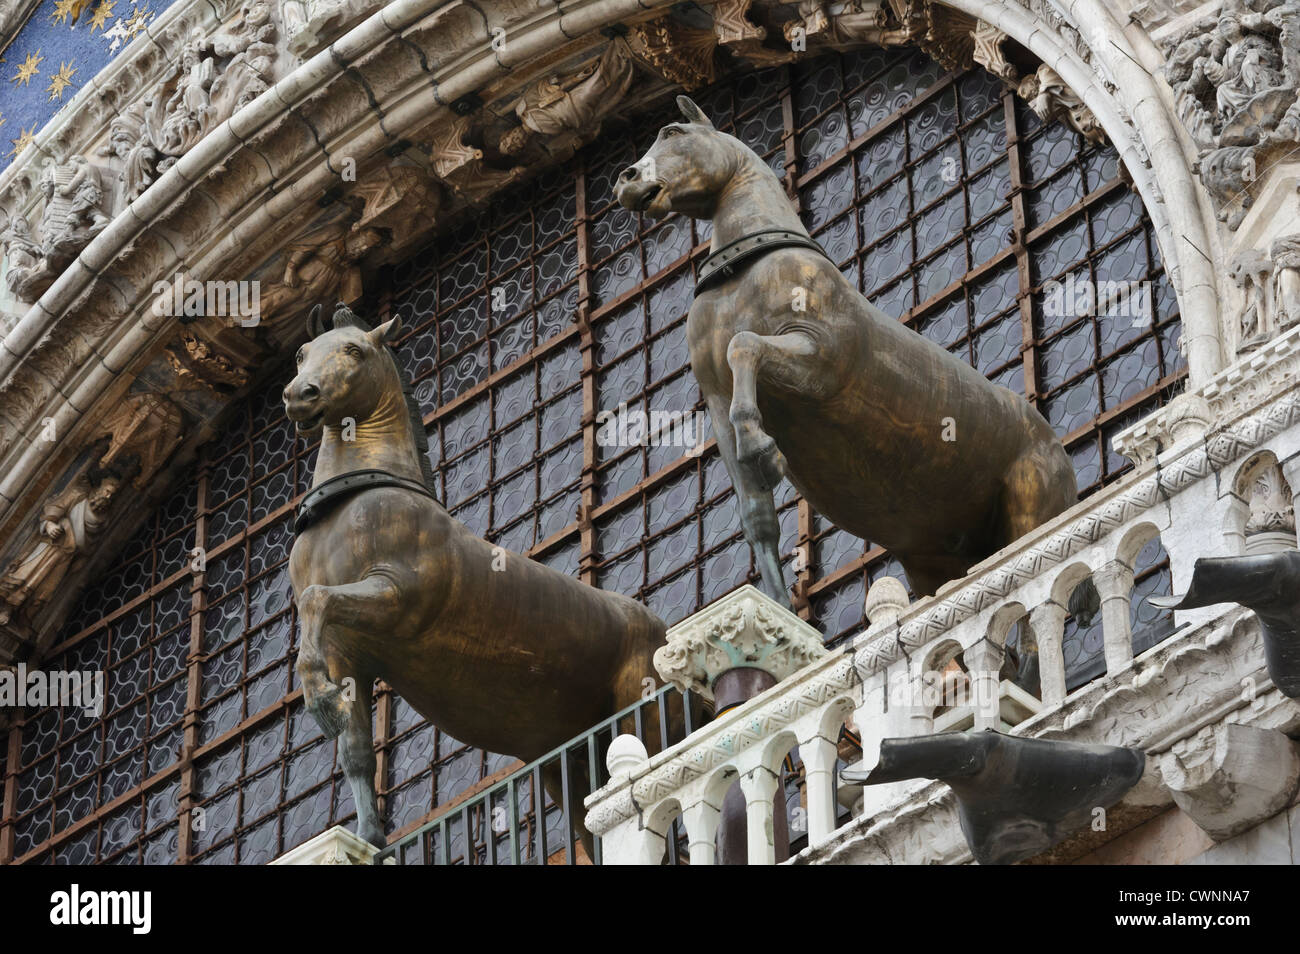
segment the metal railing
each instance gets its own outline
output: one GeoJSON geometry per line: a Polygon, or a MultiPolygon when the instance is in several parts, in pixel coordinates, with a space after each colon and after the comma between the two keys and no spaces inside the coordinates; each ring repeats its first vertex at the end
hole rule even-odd
{"type": "MultiPolygon", "coordinates": [[[[583,829],[584,798],[609,780],[603,757],[615,735],[636,734],[652,753],[668,748],[694,731],[702,719],[699,700],[668,685],[655,694],[632,705],[393,842],[375,855],[374,864],[433,865],[478,864],[579,864],[582,860],[601,865],[601,843],[583,829]]],[[[668,852],[668,864],[678,863],[678,852],[668,852]]]]}

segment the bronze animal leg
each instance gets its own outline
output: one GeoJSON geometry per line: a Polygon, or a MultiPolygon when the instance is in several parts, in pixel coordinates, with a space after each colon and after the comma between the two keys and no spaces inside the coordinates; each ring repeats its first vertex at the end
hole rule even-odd
{"type": "Polygon", "coordinates": [[[815,385],[815,380],[802,373],[799,367],[800,359],[816,357],[816,344],[808,335],[796,332],[773,336],[761,336],[747,330],[736,334],[728,345],[727,360],[733,375],[732,399],[728,417],[735,431],[737,458],[742,471],[754,488],[771,491],[785,474],[785,461],[773,438],[764,431],[758,404],[758,379],[761,371],[791,390],[803,390],[804,385],[815,385]]]}
{"type": "Polygon", "coordinates": [[[401,614],[401,595],[397,584],[387,576],[373,575],[351,584],[328,586],[317,584],[307,587],[297,601],[302,625],[302,642],[296,667],[302,683],[306,707],[328,738],[338,737],[348,723],[356,690],[345,692],[331,678],[327,657],[332,631],[342,628],[372,632],[387,632],[395,628],[401,614]]]}
{"type": "MultiPolygon", "coordinates": [[[[340,754],[345,776],[349,784],[357,812],[357,834],[379,848],[386,846],[386,837],[378,809],[375,778],[377,761],[374,750],[372,720],[372,697],[373,679],[367,678],[363,681],[359,678],[346,729],[340,740],[340,754]]],[[[340,671],[334,670],[336,682],[344,677],[340,671]]]]}
{"type": "Polygon", "coordinates": [[[780,529],[771,489],[755,487],[739,464],[737,457],[737,438],[727,414],[726,404],[721,398],[710,397],[707,402],[721,458],[736,491],[744,534],[753,552],[761,577],[761,589],[768,596],[789,608],[793,608],[783,577],[780,558],[780,529]]]}

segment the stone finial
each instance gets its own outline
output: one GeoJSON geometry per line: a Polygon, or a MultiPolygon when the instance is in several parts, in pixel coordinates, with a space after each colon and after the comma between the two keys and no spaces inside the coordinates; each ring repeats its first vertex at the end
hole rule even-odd
{"type": "Polygon", "coordinates": [[[648,763],[648,754],[644,744],[635,735],[622,734],[614,737],[606,754],[606,766],[612,783],[631,777],[648,763]]]}
{"type": "Polygon", "coordinates": [[[682,690],[695,692],[712,700],[712,687],[718,676],[731,669],[745,667],[763,669],[779,681],[826,654],[822,636],[816,629],[749,584],[716,601],[668,630],[667,644],[655,652],[654,663],[661,678],[682,690]]]}
{"type": "Polygon", "coordinates": [[[906,588],[900,581],[893,577],[885,576],[873,582],[868,591],[865,603],[865,613],[872,626],[886,626],[894,624],[908,608],[910,602],[906,588]]]}
{"type": "Polygon", "coordinates": [[[1173,398],[1165,409],[1167,426],[1175,444],[1190,438],[1200,438],[1215,419],[1207,401],[1200,394],[1182,393],[1173,398]]]}

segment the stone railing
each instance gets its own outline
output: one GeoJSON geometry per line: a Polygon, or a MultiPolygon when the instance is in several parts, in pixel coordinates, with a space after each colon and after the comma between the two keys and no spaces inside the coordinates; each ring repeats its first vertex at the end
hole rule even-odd
{"type": "MultiPolygon", "coordinates": [[[[1199,393],[1179,397],[1182,406],[1128,431],[1116,444],[1152,448],[1126,477],[972,569],[968,576],[911,607],[897,581],[877,580],[867,597],[868,628],[844,651],[820,657],[651,760],[630,744],[615,747],[610,783],[587,799],[587,826],[604,839],[606,863],[656,863],[664,856],[666,834],[679,814],[687,832],[692,863],[711,863],[723,797],[737,780],[745,796],[750,862],[773,862],[773,803],[782,761],[796,745],[805,768],[808,842],[798,861],[967,861],[971,858],[958,829],[954,798],[945,785],[923,779],[865,787],[860,801],[836,790],[836,742],[850,719],[861,736],[865,763],[874,764],[881,740],[965,727],[1141,748],[1148,756],[1147,773],[1125,801],[1136,818],[1175,801],[1211,836],[1268,816],[1239,818],[1213,794],[1226,771],[1267,792],[1255,808],[1274,811],[1294,792],[1277,759],[1260,753],[1292,749],[1289,740],[1251,734],[1293,732],[1300,726],[1300,707],[1274,688],[1264,668],[1260,630],[1254,615],[1233,604],[1176,612],[1177,632],[1135,659],[1131,623],[1135,557],[1156,536],[1169,556],[1174,592],[1186,590],[1197,558],[1256,552],[1248,537],[1260,500],[1256,475],[1263,463],[1271,467],[1287,501],[1262,501],[1290,512],[1300,479],[1300,336],[1289,334],[1251,362],[1248,374],[1231,368],[1199,393]],[[1105,676],[1067,692],[1064,643],[1070,593],[1089,576],[1100,594],[1105,676]],[[1001,676],[1006,638],[1018,620],[1037,646],[1041,692],[1036,699],[1001,676]],[[924,684],[960,656],[972,703],[937,715],[924,684]],[[856,804],[856,819],[836,830],[836,799],[856,804]]],[[[712,607],[670,629],[670,642],[710,640],[712,607]]],[[[785,633],[769,633],[769,642],[798,637],[797,626],[782,618],[785,633]]],[[[744,600],[780,609],[754,590],[744,600]]],[[[1287,545],[1296,546],[1293,515],[1287,545]]]]}

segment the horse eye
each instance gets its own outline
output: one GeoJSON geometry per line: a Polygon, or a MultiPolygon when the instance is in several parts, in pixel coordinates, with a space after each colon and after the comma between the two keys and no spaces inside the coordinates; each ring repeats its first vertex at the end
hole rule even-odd
{"type": "Polygon", "coordinates": [[[360,359],[363,355],[362,349],[358,346],[354,345],[348,345],[346,351],[349,355],[360,359]]]}
{"type": "Polygon", "coordinates": [[[296,355],[296,363],[301,364],[305,358],[305,349],[299,349],[296,355]]]}

